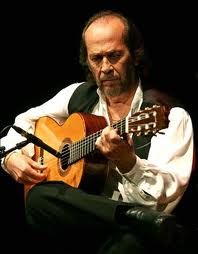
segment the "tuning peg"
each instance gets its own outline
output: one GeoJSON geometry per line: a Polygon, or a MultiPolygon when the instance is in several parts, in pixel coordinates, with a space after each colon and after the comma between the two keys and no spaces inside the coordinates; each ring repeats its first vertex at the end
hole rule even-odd
{"type": "Polygon", "coordinates": [[[137,131],[141,131],[142,129],[142,128],[139,124],[137,127],[137,131]]]}
{"type": "Polygon", "coordinates": [[[146,135],[147,135],[152,131],[148,130],[143,133],[146,135]]]}

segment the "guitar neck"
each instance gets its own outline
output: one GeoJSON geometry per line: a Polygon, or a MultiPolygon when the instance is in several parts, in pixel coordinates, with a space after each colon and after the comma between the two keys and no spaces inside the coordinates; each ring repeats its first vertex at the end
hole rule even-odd
{"type": "MultiPolygon", "coordinates": [[[[68,161],[69,164],[71,164],[76,161],[88,155],[96,150],[96,148],[95,143],[98,137],[100,137],[103,129],[100,130],[78,141],[71,144],[69,148],[70,152],[70,157],[68,161]]],[[[119,134],[121,135],[125,133],[127,128],[126,127],[126,119],[122,119],[115,123],[116,124],[111,125],[114,129],[118,129],[119,130],[119,134]]]]}
{"type": "MultiPolygon", "coordinates": [[[[136,113],[131,116],[124,119],[120,120],[111,126],[119,131],[119,135],[123,135],[125,133],[132,133],[138,135],[136,136],[152,134],[153,135],[160,130],[167,127],[169,122],[168,117],[169,109],[162,105],[154,105],[150,108],[146,108],[136,113]]],[[[95,143],[97,139],[101,134],[103,129],[100,130],[90,135],[89,135],[82,139],[67,146],[68,151],[69,149],[68,158],[68,164],[71,164],[76,161],[88,155],[92,152],[96,150],[95,143]]]]}

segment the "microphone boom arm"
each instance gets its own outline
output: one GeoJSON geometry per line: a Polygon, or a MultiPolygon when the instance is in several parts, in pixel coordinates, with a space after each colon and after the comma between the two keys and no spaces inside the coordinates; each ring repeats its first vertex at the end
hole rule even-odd
{"type": "Polygon", "coordinates": [[[47,151],[56,157],[61,158],[61,153],[57,151],[56,150],[45,143],[40,139],[37,137],[29,133],[28,135],[27,140],[29,139],[30,142],[38,146],[47,151]]]}
{"type": "Polygon", "coordinates": [[[34,135],[30,133],[27,132],[21,128],[17,126],[13,125],[12,128],[17,132],[23,136],[27,139],[28,143],[32,143],[37,146],[42,148],[43,149],[47,151],[56,157],[61,158],[61,153],[57,151],[56,150],[45,143],[40,139],[34,135]]]}

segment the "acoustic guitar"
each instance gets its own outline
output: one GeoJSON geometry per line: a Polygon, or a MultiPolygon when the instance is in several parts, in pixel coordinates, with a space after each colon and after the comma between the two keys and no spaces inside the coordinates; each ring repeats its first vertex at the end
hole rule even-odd
{"type": "MultiPolygon", "coordinates": [[[[46,181],[62,181],[74,187],[83,189],[91,193],[99,194],[102,191],[107,175],[108,160],[101,154],[97,150],[95,146],[96,139],[100,136],[103,129],[107,126],[107,122],[104,117],[91,114],[78,112],[71,114],[63,124],[58,124],[56,121],[49,117],[42,117],[37,120],[35,130],[35,135],[47,144],[55,149],[61,154],[60,158],[57,157],[37,146],[35,146],[35,151],[34,160],[47,165],[47,176],[46,181]]],[[[169,111],[165,106],[159,105],[155,105],[149,108],[148,107],[134,114],[130,117],[121,120],[112,125],[113,128],[118,128],[120,135],[127,133],[132,133],[135,135],[154,135],[162,129],[167,128],[168,124],[168,116],[169,111]]],[[[25,185],[25,197],[28,192],[33,185],[25,185]]]]}

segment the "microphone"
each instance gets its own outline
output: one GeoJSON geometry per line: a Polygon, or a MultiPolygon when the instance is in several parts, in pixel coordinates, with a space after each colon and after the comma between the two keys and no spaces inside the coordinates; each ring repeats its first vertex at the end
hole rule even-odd
{"type": "Polygon", "coordinates": [[[30,142],[38,146],[47,151],[53,155],[59,158],[61,158],[61,153],[57,151],[45,143],[40,139],[34,135],[30,133],[27,132],[21,128],[17,126],[13,125],[12,124],[12,128],[17,132],[23,136],[30,142]]]}

